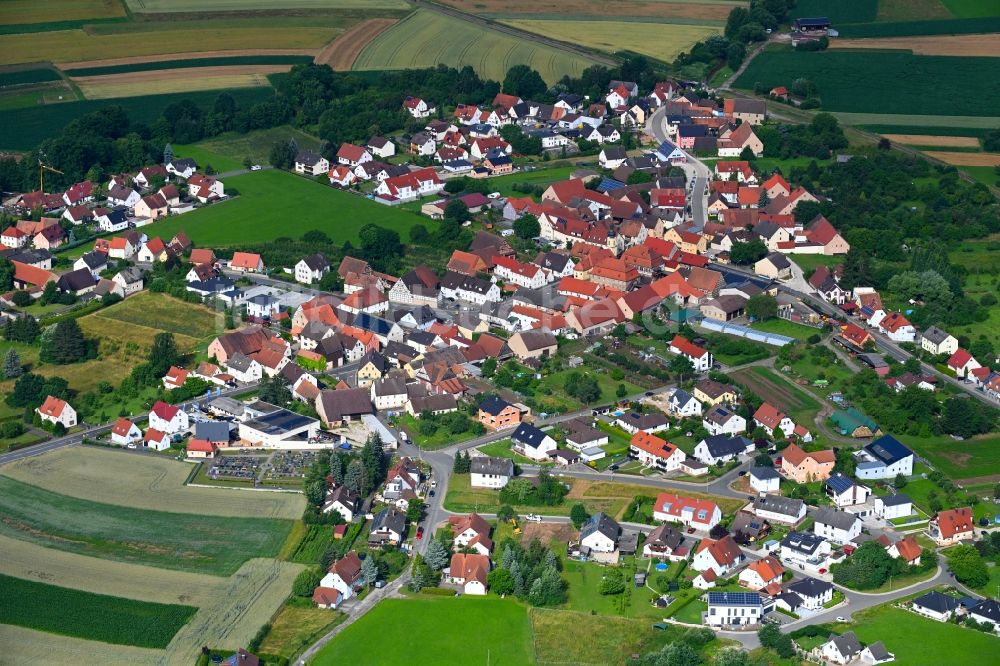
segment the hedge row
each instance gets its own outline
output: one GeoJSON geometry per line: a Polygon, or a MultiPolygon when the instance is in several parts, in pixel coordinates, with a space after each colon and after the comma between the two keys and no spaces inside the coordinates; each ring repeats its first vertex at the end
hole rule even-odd
{"type": "Polygon", "coordinates": [[[292,65],[312,62],[313,56],[304,55],[254,55],[250,56],[238,56],[184,59],[134,63],[97,67],[88,67],[66,70],[67,74],[74,77],[93,76],[99,76],[135,72],[206,67],[251,65],[292,65]]]}

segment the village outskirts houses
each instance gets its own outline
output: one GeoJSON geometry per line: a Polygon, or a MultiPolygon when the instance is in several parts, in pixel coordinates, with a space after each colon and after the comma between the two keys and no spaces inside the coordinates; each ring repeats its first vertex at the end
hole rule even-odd
{"type": "Polygon", "coordinates": [[[42,405],[35,409],[35,411],[43,422],[51,423],[55,425],[59,425],[66,429],[70,428],[77,425],[77,411],[66,401],[51,395],[48,395],[42,405]]]}
{"type": "Polygon", "coordinates": [[[294,159],[294,168],[295,172],[303,175],[314,176],[318,176],[328,173],[330,169],[330,163],[326,158],[312,151],[304,150],[298,152],[294,159]]]}

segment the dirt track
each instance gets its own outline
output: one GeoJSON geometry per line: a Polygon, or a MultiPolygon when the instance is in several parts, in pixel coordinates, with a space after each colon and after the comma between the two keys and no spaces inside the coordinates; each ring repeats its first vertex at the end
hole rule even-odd
{"type": "Polygon", "coordinates": [[[995,166],[1000,165],[1000,153],[977,153],[961,152],[939,151],[922,151],[927,155],[951,165],[962,166],[995,166]]]}
{"type": "Polygon", "coordinates": [[[916,134],[884,134],[883,136],[891,141],[908,145],[947,147],[979,147],[979,142],[977,138],[973,137],[949,136],[924,135],[916,134]]]}
{"type": "Polygon", "coordinates": [[[116,58],[66,63],[55,63],[57,67],[72,75],[71,70],[75,69],[152,62],[157,62],[218,57],[252,56],[291,55],[311,56],[318,52],[314,49],[249,49],[243,50],[205,51],[129,57],[125,58],[116,58]]]}
{"type": "Polygon", "coordinates": [[[897,49],[910,50],[917,55],[977,56],[1000,57],[1000,35],[993,34],[926,36],[890,38],[862,39],[835,39],[830,42],[831,48],[840,49],[850,48],[857,49],[897,49]]]}
{"type": "Polygon", "coordinates": [[[398,19],[384,18],[378,18],[365,21],[353,27],[340,35],[328,44],[316,55],[314,62],[318,64],[328,64],[333,70],[346,71],[350,70],[363,49],[377,36],[396,23],[398,19]]]}

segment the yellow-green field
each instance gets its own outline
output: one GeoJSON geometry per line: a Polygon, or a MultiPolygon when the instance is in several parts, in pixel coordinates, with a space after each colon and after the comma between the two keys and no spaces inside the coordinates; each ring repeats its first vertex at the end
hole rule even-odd
{"type": "Polygon", "coordinates": [[[439,13],[427,10],[419,10],[381,34],[366,46],[354,63],[354,70],[402,69],[432,67],[442,63],[452,67],[472,66],[479,75],[501,81],[510,67],[517,64],[527,64],[537,71],[549,83],[553,83],[564,75],[578,75],[587,67],[597,61],[575,53],[522,39],[439,13]]]}
{"type": "Polygon", "coordinates": [[[208,21],[188,23],[179,22],[156,25],[117,24],[100,30],[74,30],[4,35],[0,36],[0,65],[43,61],[58,62],[75,62],[114,58],[134,58],[143,56],[203,51],[208,47],[215,51],[237,52],[265,47],[272,49],[319,49],[342,31],[342,27],[297,25],[268,25],[265,21],[256,24],[228,25],[232,22],[208,21]]]}
{"type": "Polygon", "coordinates": [[[35,0],[3,0],[0,4],[0,25],[12,25],[93,19],[121,17],[125,16],[124,8],[120,0],[46,0],[42,2],[35,0]]]}
{"type": "Polygon", "coordinates": [[[103,99],[190,92],[204,90],[217,90],[246,87],[271,86],[266,74],[285,72],[290,68],[286,65],[252,65],[248,66],[214,67],[191,69],[161,70],[102,76],[80,77],[73,79],[87,99],[103,99]]]}
{"type": "Polygon", "coordinates": [[[296,519],[300,517],[305,506],[304,497],[298,493],[256,492],[251,490],[191,487],[183,485],[191,470],[190,464],[166,458],[147,456],[140,459],[117,451],[86,447],[66,448],[40,456],[23,459],[0,468],[0,474],[54,492],[81,499],[110,504],[122,504],[136,508],[174,512],[222,516],[296,519]]]}
{"type": "Polygon", "coordinates": [[[317,10],[328,9],[332,10],[347,9],[405,9],[409,6],[402,0],[283,0],[277,3],[271,0],[125,0],[133,13],[198,12],[257,11],[283,9],[312,9],[317,10]]]}
{"type": "Polygon", "coordinates": [[[631,50],[669,63],[680,53],[687,50],[696,42],[720,32],[720,28],[706,26],[622,21],[573,21],[551,20],[518,20],[504,20],[503,22],[515,27],[563,41],[601,50],[612,53],[622,50],[631,50]]]}

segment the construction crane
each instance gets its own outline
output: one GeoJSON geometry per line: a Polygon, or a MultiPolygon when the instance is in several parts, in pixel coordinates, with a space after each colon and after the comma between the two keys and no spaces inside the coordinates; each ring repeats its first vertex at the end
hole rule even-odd
{"type": "Polygon", "coordinates": [[[47,170],[56,173],[61,174],[65,173],[61,171],[45,164],[39,160],[40,186],[39,191],[44,193],[44,172],[47,170]]]}

